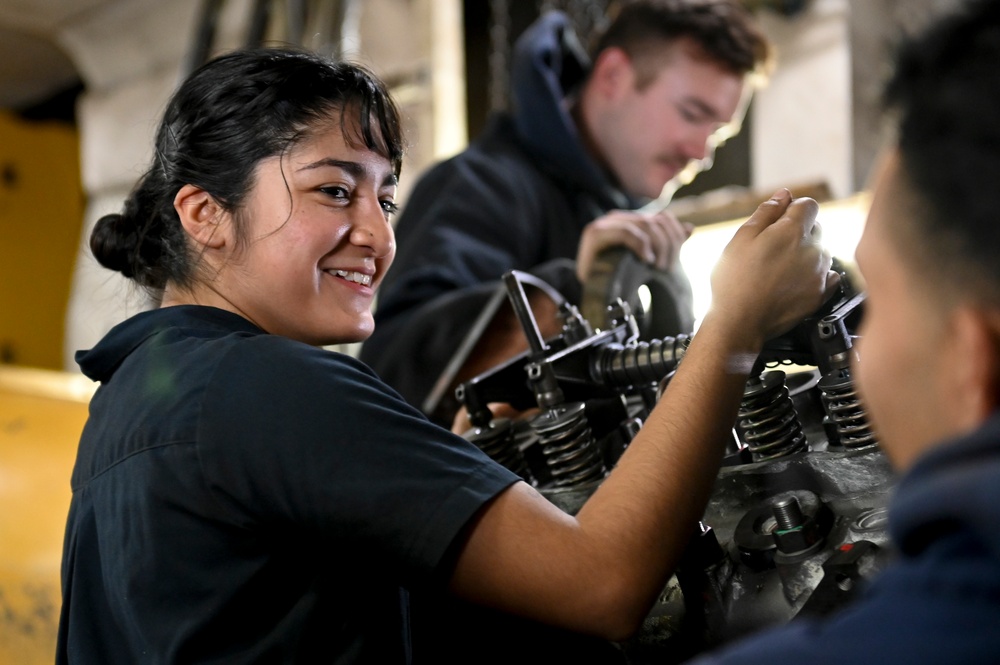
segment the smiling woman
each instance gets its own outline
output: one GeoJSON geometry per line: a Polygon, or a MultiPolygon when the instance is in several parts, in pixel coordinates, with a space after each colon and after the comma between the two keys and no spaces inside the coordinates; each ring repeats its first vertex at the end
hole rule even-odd
{"type": "Polygon", "coordinates": [[[190,662],[216,656],[230,662],[257,661],[265,654],[286,662],[312,660],[320,653],[357,653],[374,662],[404,661],[406,610],[399,591],[401,577],[429,575],[468,516],[516,478],[462,440],[404,409],[360,362],[316,347],[363,339],[371,332],[373,295],[395,253],[390,222],[402,156],[399,116],[382,83],[363,69],[296,51],[270,49],[230,53],[197,70],[171,99],[157,136],[153,163],[119,213],[101,218],[90,240],[96,259],[161,296],[161,308],[126,320],[77,360],[86,375],[102,384],[94,396],[72,477],[73,494],[65,544],[59,661],[136,662],[152,657],[163,662],[190,662]],[[388,566],[384,582],[344,580],[340,570],[364,570],[368,560],[388,566]],[[414,440],[400,450],[359,443],[379,430],[414,440]],[[406,489],[409,475],[435,479],[418,503],[406,489]],[[357,495],[359,477],[367,488],[357,495]]]}

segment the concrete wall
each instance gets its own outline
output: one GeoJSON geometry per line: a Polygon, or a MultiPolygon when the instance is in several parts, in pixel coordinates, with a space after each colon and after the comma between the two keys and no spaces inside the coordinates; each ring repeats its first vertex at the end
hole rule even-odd
{"type": "Polygon", "coordinates": [[[778,48],[779,66],[769,86],[758,94],[752,120],[752,169],[754,189],[767,190],[772,187],[798,183],[827,182],[835,198],[843,198],[866,187],[883,140],[880,94],[886,78],[890,75],[893,51],[898,39],[959,4],[958,0],[814,0],[805,12],[787,19],[765,11],[760,14],[762,25],[778,48]]]}
{"type": "Polygon", "coordinates": [[[198,0],[128,0],[86,15],[86,19],[67,28],[59,39],[78,67],[87,89],[77,106],[81,140],[81,166],[84,189],[88,200],[66,318],[64,357],[65,369],[75,372],[74,351],[92,346],[117,322],[150,306],[145,294],[134,289],[126,279],[99,266],[88,251],[88,239],[94,224],[102,215],[118,211],[137,178],[144,172],[150,160],[152,140],[160,113],[177,83],[190,42],[199,5],[198,0]]]}
{"type": "Polygon", "coordinates": [[[816,0],[807,11],[789,18],[766,12],[760,14],[762,26],[777,48],[778,66],[767,87],[757,94],[750,128],[752,149],[751,159],[752,189],[761,191],[804,183],[826,182],[835,197],[845,197],[854,191],[852,172],[850,46],[848,37],[849,9],[847,0],[816,0]]]}

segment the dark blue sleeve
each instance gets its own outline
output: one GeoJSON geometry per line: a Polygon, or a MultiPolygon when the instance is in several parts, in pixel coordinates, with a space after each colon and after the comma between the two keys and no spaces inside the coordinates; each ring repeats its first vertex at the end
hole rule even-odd
{"type": "Polygon", "coordinates": [[[352,557],[391,565],[406,579],[426,574],[438,565],[452,541],[474,514],[495,495],[518,479],[467,441],[431,423],[375,377],[366,366],[348,357],[268,335],[247,340],[222,361],[207,398],[221,417],[204,417],[202,464],[220,502],[239,523],[302,531],[321,542],[353,552],[352,557]]]}

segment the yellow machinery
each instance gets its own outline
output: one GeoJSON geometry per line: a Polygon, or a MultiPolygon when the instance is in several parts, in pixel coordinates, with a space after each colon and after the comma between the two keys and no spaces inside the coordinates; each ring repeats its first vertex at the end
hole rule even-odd
{"type": "Polygon", "coordinates": [[[84,217],[84,204],[79,165],[79,140],[75,129],[61,122],[28,122],[0,110],[0,263],[0,364],[65,370],[64,349],[65,318],[84,217]]]}
{"type": "Polygon", "coordinates": [[[60,569],[63,534],[70,497],[70,478],[80,433],[87,416],[87,405],[96,385],[84,376],[48,370],[0,366],[0,662],[22,665],[51,664],[54,658],[59,609],[61,604],[60,569]]]}

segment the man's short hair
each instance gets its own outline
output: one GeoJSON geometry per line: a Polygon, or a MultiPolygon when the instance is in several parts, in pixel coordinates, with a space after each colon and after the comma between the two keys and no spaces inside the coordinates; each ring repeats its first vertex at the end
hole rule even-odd
{"type": "Polygon", "coordinates": [[[909,259],[922,262],[930,280],[945,280],[948,289],[994,305],[1000,305],[1000,112],[1000,3],[995,0],[971,0],[959,11],[940,19],[918,37],[905,40],[899,47],[894,72],[885,89],[885,104],[898,118],[896,139],[904,185],[910,190],[903,198],[908,200],[896,218],[903,247],[909,259]]]}
{"type": "Polygon", "coordinates": [[[659,68],[642,65],[662,52],[665,47],[686,38],[698,45],[706,56],[739,75],[754,73],[764,77],[769,73],[773,63],[773,52],[770,43],[757,26],[751,13],[734,0],[636,0],[623,5],[608,27],[598,39],[593,50],[594,56],[611,47],[622,48],[636,64],[640,72],[639,88],[649,85],[659,68]]]}

